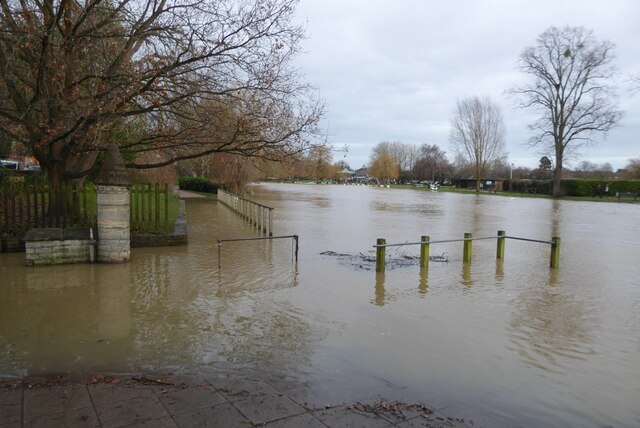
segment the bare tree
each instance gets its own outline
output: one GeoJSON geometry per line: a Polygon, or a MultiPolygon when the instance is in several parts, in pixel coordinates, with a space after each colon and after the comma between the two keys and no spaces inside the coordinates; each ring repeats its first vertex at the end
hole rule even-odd
{"type": "Polygon", "coordinates": [[[471,97],[458,102],[451,123],[450,143],[454,151],[473,166],[476,183],[476,192],[480,191],[480,184],[489,166],[505,156],[504,124],[500,107],[489,98],[471,97]]]}
{"type": "Polygon", "coordinates": [[[631,76],[630,81],[631,85],[630,86],[630,92],[635,94],[636,93],[640,92],[640,73],[631,76]]]}
{"type": "Polygon", "coordinates": [[[390,143],[390,148],[398,162],[399,173],[398,178],[402,181],[411,180],[413,177],[413,169],[417,159],[418,147],[412,144],[411,144],[398,141],[390,143]]]}
{"type": "Polygon", "coordinates": [[[140,125],[142,132],[132,133],[120,146],[131,168],[150,168],[211,153],[228,153],[277,159],[307,149],[321,110],[309,87],[301,82],[291,62],[305,33],[302,28],[291,23],[297,0],[231,0],[211,1],[153,0],[88,0],[80,2],[64,0],[0,0],[0,130],[29,148],[47,171],[52,182],[59,182],[87,174],[116,130],[140,125]],[[159,162],[137,161],[136,154],[150,152],[163,152],[159,162]],[[227,127],[224,132],[210,132],[217,126],[227,127]]]}
{"type": "Polygon", "coordinates": [[[619,174],[619,178],[627,180],[640,180],[640,157],[635,159],[629,159],[628,163],[625,168],[621,170],[619,174]]]}
{"type": "Polygon", "coordinates": [[[534,133],[531,139],[532,145],[544,145],[554,150],[555,158],[553,197],[561,197],[560,181],[562,177],[563,163],[568,154],[586,144],[593,143],[592,136],[597,133],[605,133],[615,126],[622,116],[622,112],[616,109],[612,89],[606,82],[616,73],[613,64],[613,44],[607,41],[598,41],[591,32],[581,27],[567,27],[561,28],[551,27],[539,36],[535,46],[526,48],[520,56],[519,65],[520,70],[532,76],[532,83],[526,86],[514,88],[510,92],[520,97],[522,107],[531,107],[540,112],[540,118],[529,127],[534,133]]]}
{"type": "Polygon", "coordinates": [[[446,156],[446,152],[436,145],[423,144],[419,149],[418,158],[414,166],[414,174],[417,179],[422,180],[429,180],[442,182],[448,176],[450,176],[452,166],[446,156]]]}

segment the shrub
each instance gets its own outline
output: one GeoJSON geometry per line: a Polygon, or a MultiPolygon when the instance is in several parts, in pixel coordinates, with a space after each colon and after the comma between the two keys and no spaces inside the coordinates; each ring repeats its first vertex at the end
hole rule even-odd
{"type": "Polygon", "coordinates": [[[583,197],[598,196],[603,194],[608,185],[608,195],[614,195],[618,192],[623,192],[640,193],[640,180],[594,180],[568,179],[566,180],[562,180],[562,187],[565,196],[574,196],[583,197]]]}
{"type": "Polygon", "coordinates": [[[192,177],[184,176],[179,178],[179,188],[183,190],[189,190],[207,193],[217,193],[218,185],[210,180],[206,178],[202,177],[192,177]]]}

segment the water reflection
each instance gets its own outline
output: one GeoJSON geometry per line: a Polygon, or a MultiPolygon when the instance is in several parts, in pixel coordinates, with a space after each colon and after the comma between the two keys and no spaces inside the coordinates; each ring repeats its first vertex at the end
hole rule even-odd
{"type": "Polygon", "coordinates": [[[425,297],[428,291],[428,267],[423,267],[425,268],[420,268],[419,279],[420,277],[419,284],[419,293],[421,297],[425,297]]]}
{"type": "Polygon", "coordinates": [[[385,289],[385,272],[376,272],[375,277],[375,295],[374,304],[381,307],[385,305],[386,290],[385,289]]]}
{"type": "Polygon", "coordinates": [[[496,259],[495,278],[497,283],[501,283],[504,279],[504,259],[496,259]]]}
{"type": "Polygon", "coordinates": [[[461,284],[466,286],[467,287],[471,287],[473,286],[475,282],[472,274],[471,267],[471,263],[462,263],[461,278],[461,284]]]}
{"type": "Polygon", "coordinates": [[[548,269],[548,283],[532,283],[529,287],[524,288],[513,303],[513,310],[508,330],[513,348],[524,361],[542,370],[564,374],[576,359],[582,361],[596,354],[592,346],[593,336],[592,332],[598,323],[598,313],[591,308],[585,307],[585,302],[577,299],[569,289],[563,286],[557,269],[548,269]]]}

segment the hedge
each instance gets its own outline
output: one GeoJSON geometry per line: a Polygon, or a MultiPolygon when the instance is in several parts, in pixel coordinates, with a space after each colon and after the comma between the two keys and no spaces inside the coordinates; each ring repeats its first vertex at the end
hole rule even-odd
{"type": "Polygon", "coordinates": [[[210,180],[206,178],[202,177],[192,177],[184,176],[179,178],[179,188],[182,190],[190,190],[200,192],[217,194],[218,185],[210,180]]]}
{"type": "MultiPolygon", "coordinates": [[[[616,180],[594,179],[561,179],[562,194],[565,196],[580,197],[588,197],[610,195],[614,195],[619,192],[622,193],[640,193],[640,180],[616,180]]],[[[549,180],[505,180],[503,187],[505,191],[527,193],[533,188],[537,194],[551,195],[553,190],[553,182],[549,180]]]]}
{"type": "Polygon", "coordinates": [[[569,179],[561,181],[564,196],[571,196],[584,197],[606,195],[614,195],[619,192],[624,193],[628,192],[633,193],[640,193],[640,180],[608,180],[596,179],[590,180],[569,179]],[[608,192],[604,191],[608,188],[608,192]]]}

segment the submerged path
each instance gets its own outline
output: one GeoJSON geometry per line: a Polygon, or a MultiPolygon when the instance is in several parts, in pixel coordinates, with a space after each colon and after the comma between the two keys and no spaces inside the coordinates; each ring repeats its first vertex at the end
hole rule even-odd
{"type": "Polygon", "coordinates": [[[175,194],[181,199],[206,199],[206,196],[205,196],[201,194],[189,191],[179,189],[175,188],[177,189],[174,189],[175,194]]]}

